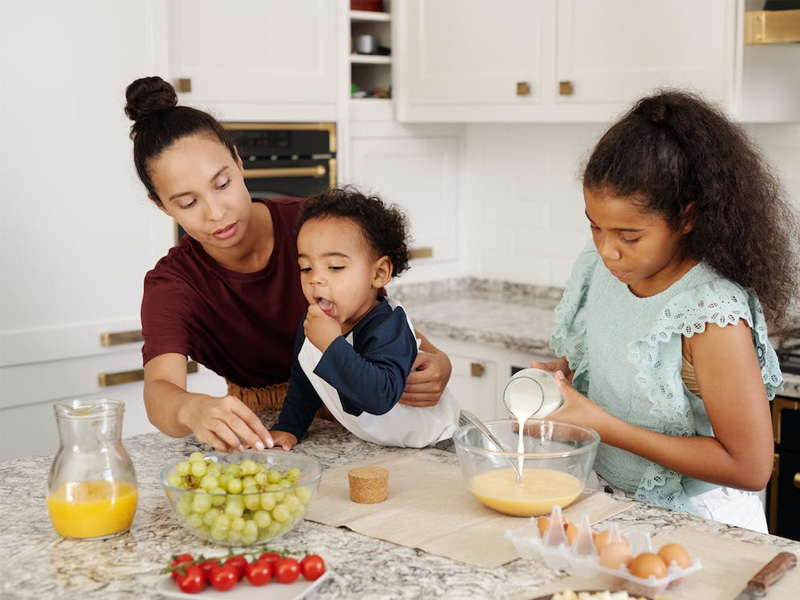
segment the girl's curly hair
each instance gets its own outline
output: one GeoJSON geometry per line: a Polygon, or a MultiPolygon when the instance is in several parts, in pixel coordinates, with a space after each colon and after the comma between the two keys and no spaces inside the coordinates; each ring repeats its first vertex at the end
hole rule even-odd
{"type": "Polygon", "coordinates": [[[800,248],[800,229],[796,212],[787,201],[781,183],[744,130],[698,96],[680,90],[658,90],[654,95],[640,99],[627,114],[607,131],[596,145],[584,169],[583,187],[600,190],[606,188],[616,195],[634,198],[644,209],[661,215],[674,230],[691,221],[693,227],[681,240],[684,255],[705,261],[724,277],[753,290],[763,305],[768,321],[777,326],[787,324],[800,295],[800,268],[797,261],[800,248]]]}
{"type": "Polygon", "coordinates": [[[307,198],[298,216],[298,230],[308,220],[329,217],[337,217],[349,219],[359,226],[368,242],[378,256],[388,256],[393,267],[393,276],[398,276],[409,268],[409,249],[410,237],[407,218],[398,205],[384,203],[377,195],[366,196],[353,186],[345,186],[324,191],[307,198]]]}

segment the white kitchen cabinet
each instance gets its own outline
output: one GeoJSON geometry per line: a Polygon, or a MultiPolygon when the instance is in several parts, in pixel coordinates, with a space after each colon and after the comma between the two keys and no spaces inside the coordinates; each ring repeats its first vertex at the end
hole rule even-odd
{"type": "Polygon", "coordinates": [[[398,83],[396,96],[398,121],[478,121],[607,121],[628,107],[632,100],[660,86],[680,86],[694,89],[729,108],[733,105],[738,3],[725,0],[544,0],[533,2],[522,0],[410,0],[397,6],[398,28],[396,62],[398,83]]]}
{"type": "Polygon", "coordinates": [[[461,129],[445,126],[422,128],[407,128],[387,122],[353,122],[351,126],[349,153],[350,165],[347,181],[366,191],[374,192],[386,201],[402,206],[408,217],[413,240],[412,255],[417,258],[411,271],[418,271],[423,265],[453,268],[453,264],[459,260],[459,219],[458,190],[461,129]]]}
{"type": "Polygon", "coordinates": [[[509,418],[502,400],[505,384],[514,372],[522,368],[528,368],[532,360],[547,361],[552,360],[552,356],[536,355],[516,350],[511,350],[492,345],[473,342],[467,342],[443,336],[428,336],[429,341],[436,347],[447,354],[452,364],[451,376],[448,386],[459,401],[462,409],[469,410],[484,420],[509,418]]]}
{"type": "Polygon", "coordinates": [[[102,395],[124,399],[128,405],[125,430],[128,435],[146,430],[140,383],[99,389],[97,374],[141,369],[140,343],[103,347],[99,334],[138,329],[143,277],[173,242],[173,224],[151,203],[136,175],[129,136],[131,123],[123,113],[126,86],[133,80],[161,70],[156,29],[162,6],[157,0],[121,0],[116,2],[31,0],[4,3],[0,29],[0,66],[6,80],[15,82],[0,97],[0,128],[4,140],[0,147],[0,178],[4,183],[0,207],[0,458],[52,451],[56,442],[52,402],[64,399],[102,395]]]}
{"type": "Polygon", "coordinates": [[[168,28],[170,73],[177,83],[182,79],[191,90],[179,94],[181,102],[211,110],[219,119],[235,121],[335,121],[337,116],[337,93],[344,76],[338,71],[337,18],[336,12],[340,3],[329,0],[169,0],[168,28]]]}

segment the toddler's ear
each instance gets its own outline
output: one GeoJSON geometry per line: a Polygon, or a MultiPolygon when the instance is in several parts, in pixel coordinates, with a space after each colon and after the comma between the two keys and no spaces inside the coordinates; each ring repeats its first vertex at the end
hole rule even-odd
{"type": "Polygon", "coordinates": [[[393,271],[393,266],[391,261],[388,256],[381,256],[374,264],[374,271],[372,284],[375,289],[379,289],[388,284],[392,277],[393,271]]]}
{"type": "Polygon", "coordinates": [[[695,213],[695,209],[696,207],[695,202],[689,202],[683,210],[682,218],[682,222],[681,233],[686,234],[693,230],[695,223],[696,216],[695,213]]]}

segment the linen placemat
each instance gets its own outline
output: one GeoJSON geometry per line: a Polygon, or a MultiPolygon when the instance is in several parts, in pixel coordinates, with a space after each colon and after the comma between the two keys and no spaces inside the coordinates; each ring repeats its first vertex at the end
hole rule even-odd
{"type": "MultiPolygon", "coordinates": [[[[367,536],[418,549],[482,568],[493,568],[517,559],[519,555],[505,536],[506,531],[527,525],[530,518],[506,516],[486,507],[470,494],[460,468],[456,465],[439,462],[423,453],[415,454],[386,453],[370,459],[325,470],[316,496],[310,504],[306,519],[336,527],[345,527],[367,536]],[[376,504],[360,504],[350,501],[347,471],[358,466],[380,466],[389,470],[388,498],[376,504]]],[[[564,518],[577,522],[585,511],[591,522],[596,523],[631,507],[632,503],[618,501],[603,493],[586,493],[564,510],[564,518]]]]}

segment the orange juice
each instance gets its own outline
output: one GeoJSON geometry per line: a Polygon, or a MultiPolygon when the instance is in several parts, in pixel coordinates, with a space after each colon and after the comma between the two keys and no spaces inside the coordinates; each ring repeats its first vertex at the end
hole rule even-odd
{"type": "Polygon", "coordinates": [[[555,505],[565,507],[574,501],[582,491],[583,486],[579,480],[573,476],[559,471],[544,469],[524,469],[522,482],[517,483],[514,469],[509,468],[484,472],[472,478],[470,485],[470,490],[474,496],[487,506],[502,513],[517,516],[532,516],[550,513],[555,505]]]}
{"type": "Polygon", "coordinates": [[[92,481],[65,483],[47,498],[49,514],[56,532],[62,536],[72,538],[98,538],[116,535],[129,529],[134,517],[138,496],[137,489],[130,484],[100,480],[92,481]]]}

